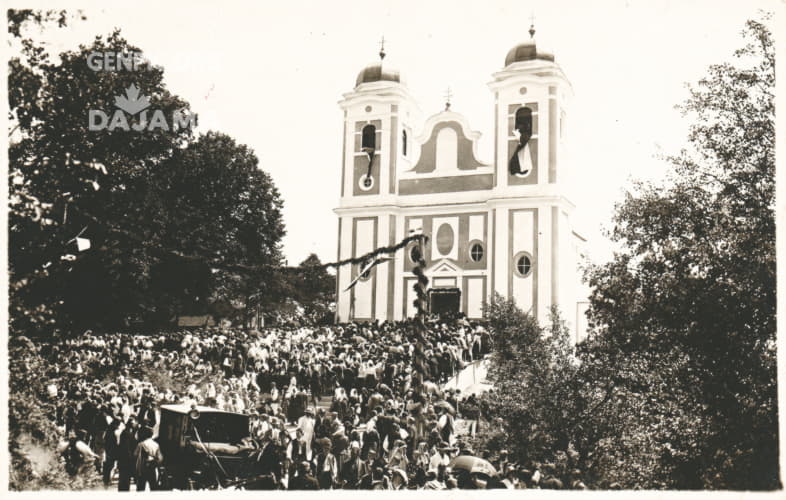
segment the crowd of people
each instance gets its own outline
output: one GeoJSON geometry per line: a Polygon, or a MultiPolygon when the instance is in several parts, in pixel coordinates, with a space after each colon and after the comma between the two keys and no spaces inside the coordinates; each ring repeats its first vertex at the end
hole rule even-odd
{"type": "Polygon", "coordinates": [[[471,449],[466,438],[457,434],[457,418],[467,423],[467,435],[473,435],[481,410],[475,395],[443,389],[445,382],[490,350],[490,336],[483,326],[462,319],[447,323],[429,322],[424,332],[424,365],[416,375],[412,362],[417,338],[413,322],[358,324],[324,327],[269,327],[260,332],[209,328],[155,335],[86,333],[78,338],[46,345],[41,354],[51,361],[47,390],[65,439],[60,450],[71,474],[100,472],[107,486],[117,473],[119,491],[129,491],[132,480],[138,490],[162,486],[161,466],[165,459],[156,440],[162,404],[199,405],[249,415],[249,442],[260,451],[260,474],[266,478],[265,487],[283,489],[438,489],[492,487],[522,488],[548,484],[535,464],[508,464],[505,454],[471,449]],[[453,459],[460,455],[493,459],[500,473],[495,478],[449,467],[453,459]]]}

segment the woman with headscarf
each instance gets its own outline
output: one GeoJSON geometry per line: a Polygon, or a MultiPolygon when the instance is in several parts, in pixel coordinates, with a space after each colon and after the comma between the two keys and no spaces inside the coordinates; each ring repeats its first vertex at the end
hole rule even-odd
{"type": "Polygon", "coordinates": [[[406,470],[409,464],[409,461],[407,457],[407,447],[404,441],[398,438],[393,444],[389,453],[388,462],[388,467],[406,470]]]}

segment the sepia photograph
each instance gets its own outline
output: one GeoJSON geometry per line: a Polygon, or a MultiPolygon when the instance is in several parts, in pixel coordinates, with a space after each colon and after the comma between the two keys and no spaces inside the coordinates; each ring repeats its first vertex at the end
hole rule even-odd
{"type": "Polygon", "coordinates": [[[3,432],[8,440],[2,474],[4,492],[168,492],[268,490],[289,498],[308,490],[398,490],[405,492],[451,490],[676,491],[782,492],[776,321],[776,35],[783,35],[784,2],[696,0],[289,1],[21,2],[6,5],[4,104],[7,134],[3,165],[5,297],[1,313],[3,432]]]}

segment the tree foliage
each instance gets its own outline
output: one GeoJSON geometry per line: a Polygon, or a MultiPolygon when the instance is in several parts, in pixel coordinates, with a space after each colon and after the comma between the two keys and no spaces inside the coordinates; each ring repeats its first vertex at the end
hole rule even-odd
{"type": "Polygon", "coordinates": [[[577,368],[569,362],[571,355],[549,346],[541,328],[511,303],[494,299],[489,310],[495,340],[494,369],[495,394],[487,400],[490,418],[502,417],[500,443],[510,443],[520,461],[543,461],[563,454],[590,487],[701,489],[769,490],[779,488],[775,323],[774,110],[774,49],[766,18],[745,24],[745,44],[732,62],[710,66],[707,76],[689,88],[691,96],[681,108],[693,121],[685,150],[668,159],[674,168],[663,184],[640,183],[617,205],[610,236],[621,247],[610,262],[589,268],[591,336],[576,348],[577,368]]]}
{"type": "Polygon", "coordinates": [[[184,249],[188,257],[174,257],[186,269],[196,266],[201,267],[203,280],[195,286],[186,281],[178,280],[169,282],[182,287],[169,293],[171,302],[170,311],[187,311],[194,314],[205,313],[208,302],[219,298],[237,302],[245,312],[250,306],[250,296],[254,295],[264,300],[272,298],[270,283],[274,268],[281,263],[280,241],[284,234],[281,198],[268,173],[259,169],[258,160],[252,150],[223,134],[211,132],[173,153],[155,174],[154,180],[163,202],[162,211],[169,221],[160,243],[163,248],[184,249]],[[267,264],[272,267],[239,272],[222,267],[210,267],[208,262],[225,262],[250,268],[258,264],[267,264]]]}
{"type": "Polygon", "coordinates": [[[484,395],[482,402],[486,417],[501,424],[498,435],[488,437],[509,450],[523,461],[550,462],[561,456],[566,457],[569,449],[569,437],[567,430],[571,428],[571,413],[567,411],[565,403],[570,389],[569,381],[574,377],[577,367],[572,352],[569,332],[556,307],[551,310],[549,323],[545,328],[540,326],[534,317],[520,310],[513,299],[504,298],[495,293],[490,302],[485,306],[484,315],[488,320],[494,346],[488,378],[495,385],[495,391],[484,395]]]}
{"type": "MultiPolygon", "coordinates": [[[[281,199],[269,175],[260,169],[254,152],[223,134],[211,132],[195,139],[189,127],[173,127],[141,130],[88,130],[89,110],[113,111],[115,99],[133,84],[150,100],[151,109],[162,110],[165,117],[189,109],[188,103],[169,92],[163,82],[163,68],[147,65],[140,71],[93,71],[86,62],[89,53],[125,53],[142,52],[115,32],[75,51],[63,52],[54,62],[43,48],[26,38],[21,55],[9,61],[10,119],[13,125],[9,150],[9,254],[12,329],[32,335],[45,334],[56,328],[77,332],[85,328],[114,328],[168,322],[177,313],[206,313],[211,292],[220,289],[245,297],[264,287],[264,273],[233,280],[211,263],[276,266],[280,263],[280,240],[284,233],[281,199]],[[82,253],[76,250],[75,236],[90,239],[91,249],[82,253]]],[[[16,30],[21,18],[9,16],[9,29],[16,30]]]]}
{"type": "Polygon", "coordinates": [[[8,27],[9,34],[13,37],[18,38],[22,38],[26,28],[33,26],[37,26],[42,27],[49,24],[53,24],[59,27],[64,27],[68,25],[70,19],[79,18],[84,21],[86,18],[80,9],[75,13],[69,13],[66,9],[56,10],[52,9],[48,10],[22,9],[8,9],[7,13],[8,27]]]}
{"type": "MultiPolygon", "coordinates": [[[[597,333],[584,347],[582,372],[586,381],[600,387],[598,397],[606,399],[607,412],[594,413],[582,438],[592,446],[627,451],[625,469],[637,465],[646,473],[637,478],[630,473],[630,486],[685,488],[773,489],[779,487],[775,331],[774,106],[774,52],[770,33],[764,21],[749,21],[744,32],[746,45],[735,53],[735,62],[711,66],[706,77],[690,88],[690,98],[681,108],[693,121],[686,149],[670,159],[674,169],[664,185],[641,184],[617,206],[611,237],[623,246],[611,262],[590,270],[591,300],[590,319],[597,333]]],[[[607,467],[604,474],[619,473],[618,467],[607,467]]]]}
{"type": "Polygon", "coordinates": [[[312,253],[300,264],[296,270],[294,278],[295,298],[304,308],[304,315],[313,323],[332,323],[335,310],[336,279],[334,275],[328,273],[326,269],[322,267],[322,262],[316,254],[312,253]]]}

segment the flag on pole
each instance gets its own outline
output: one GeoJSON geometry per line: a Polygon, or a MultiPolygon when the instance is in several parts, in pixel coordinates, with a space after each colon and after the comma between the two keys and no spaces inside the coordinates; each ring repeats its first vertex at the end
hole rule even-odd
{"type": "Polygon", "coordinates": [[[362,268],[358,274],[350,283],[346,289],[344,290],[345,292],[349,290],[367,273],[374,267],[379,264],[383,262],[394,260],[394,257],[377,257],[362,268]]]}

